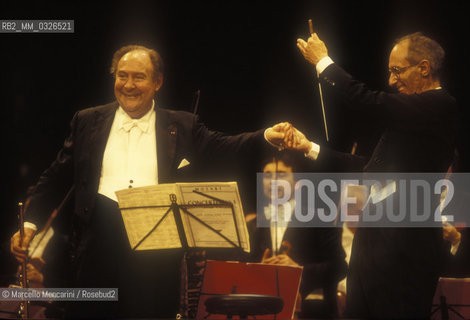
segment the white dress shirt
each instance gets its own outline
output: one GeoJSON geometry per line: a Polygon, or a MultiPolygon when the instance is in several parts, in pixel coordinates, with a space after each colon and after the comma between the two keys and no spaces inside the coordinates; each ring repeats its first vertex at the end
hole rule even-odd
{"type": "MultiPolygon", "coordinates": [[[[157,158],[156,147],[156,135],[155,126],[156,116],[154,108],[154,101],[151,110],[140,119],[133,119],[120,107],[117,109],[105,150],[103,160],[98,192],[99,193],[117,202],[115,191],[121,190],[126,188],[153,185],[158,184],[157,158]]],[[[37,230],[37,225],[25,221],[24,227],[37,230]]]]}
{"type": "Polygon", "coordinates": [[[115,191],[133,187],[153,185],[158,184],[157,158],[156,145],[156,136],[155,127],[156,115],[153,106],[149,112],[139,119],[132,119],[120,106],[116,112],[104,153],[98,192],[99,193],[117,202],[115,191]]]}
{"type": "Polygon", "coordinates": [[[272,219],[273,210],[273,206],[268,206],[264,207],[264,213],[266,220],[270,221],[271,248],[275,252],[279,252],[281,247],[283,237],[287,229],[287,225],[291,220],[292,214],[295,208],[295,200],[292,199],[288,202],[290,207],[290,211],[284,211],[285,206],[279,206],[277,214],[278,215],[277,222],[272,219]]]}

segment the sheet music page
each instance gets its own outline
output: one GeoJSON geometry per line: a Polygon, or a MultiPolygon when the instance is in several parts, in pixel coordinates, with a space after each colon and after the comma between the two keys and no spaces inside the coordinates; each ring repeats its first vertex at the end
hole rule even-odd
{"type": "MultiPolygon", "coordinates": [[[[237,227],[239,232],[241,246],[245,252],[250,252],[249,236],[245,220],[241,201],[236,182],[213,182],[209,183],[177,183],[178,204],[183,205],[214,205],[206,207],[187,207],[187,210],[195,216],[222,234],[238,246],[237,227]],[[235,215],[235,221],[230,207],[225,207],[217,206],[218,201],[193,192],[195,190],[216,198],[227,201],[233,204],[235,215]]],[[[194,247],[211,247],[226,248],[235,247],[231,243],[209,228],[180,210],[189,246],[194,247]]]]}
{"type": "MultiPolygon", "coordinates": [[[[132,249],[146,236],[164,215],[169,210],[171,202],[169,198],[169,194],[175,194],[176,190],[174,184],[160,184],[158,185],[126,189],[116,192],[119,205],[130,244],[132,249]]],[[[160,224],[136,249],[137,250],[165,249],[176,248],[181,248],[181,243],[178,233],[173,213],[170,211],[160,224]]]]}

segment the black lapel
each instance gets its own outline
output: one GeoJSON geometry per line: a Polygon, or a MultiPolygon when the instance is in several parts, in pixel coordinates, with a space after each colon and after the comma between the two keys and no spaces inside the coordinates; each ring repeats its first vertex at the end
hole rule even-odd
{"type": "Polygon", "coordinates": [[[172,172],[175,168],[176,145],[178,132],[176,124],[170,111],[164,109],[156,108],[156,128],[157,150],[158,173],[159,183],[164,183],[171,182],[172,172]]]}
{"type": "Polygon", "coordinates": [[[103,108],[98,108],[94,110],[93,121],[93,126],[91,132],[90,141],[89,139],[91,154],[90,153],[91,163],[91,168],[97,168],[99,174],[101,171],[102,164],[105,148],[107,143],[111,128],[115,115],[115,113],[118,107],[118,103],[115,102],[107,105],[103,108]]]}

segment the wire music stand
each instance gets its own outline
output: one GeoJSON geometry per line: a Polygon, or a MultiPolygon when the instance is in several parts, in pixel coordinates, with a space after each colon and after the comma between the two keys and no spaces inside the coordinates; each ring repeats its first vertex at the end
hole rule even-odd
{"type": "Polygon", "coordinates": [[[169,206],[158,206],[161,207],[168,207],[168,210],[150,230],[132,249],[135,250],[153,233],[167,216],[172,212],[174,216],[178,233],[183,248],[186,252],[190,249],[184,228],[182,219],[181,211],[224,239],[234,247],[243,250],[242,247],[241,240],[234,209],[233,204],[227,201],[217,198],[196,190],[193,190],[193,192],[215,201],[218,202],[213,204],[177,204],[177,199],[175,194],[169,194],[171,205],[169,206]],[[213,208],[216,207],[231,208],[234,221],[238,244],[233,241],[211,226],[190,212],[189,208],[213,208]]]}

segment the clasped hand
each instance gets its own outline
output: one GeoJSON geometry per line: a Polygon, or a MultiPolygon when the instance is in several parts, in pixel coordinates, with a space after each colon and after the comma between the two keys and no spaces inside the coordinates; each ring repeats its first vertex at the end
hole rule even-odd
{"type": "Polygon", "coordinates": [[[283,122],[277,124],[270,128],[266,132],[266,139],[271,143],[283,149],[287,149],[301,151],[305,153],[309,152],[313,144],[307,139],[303,133],[296,129],[293,125],[288,122],[283,122]]]}
{"type": "Polygon", "coordinates": [[[25,262],[28,258],[28,249],[29,245],[35,234],[35,230],[28,228],[24,228],[24,238],[21,242],[20,231],[16,232],[12,237],[10,241],[10,251],[19,262],[25,262]]]}

